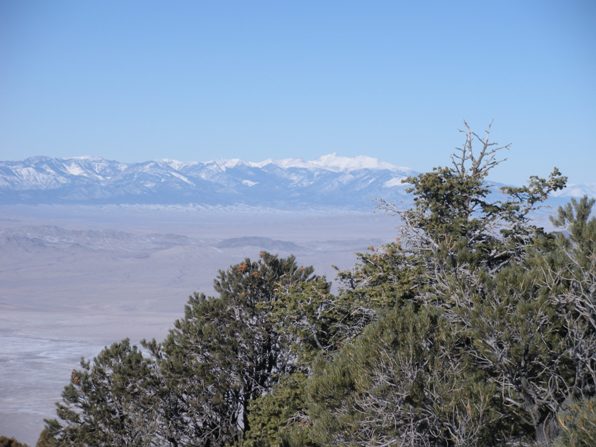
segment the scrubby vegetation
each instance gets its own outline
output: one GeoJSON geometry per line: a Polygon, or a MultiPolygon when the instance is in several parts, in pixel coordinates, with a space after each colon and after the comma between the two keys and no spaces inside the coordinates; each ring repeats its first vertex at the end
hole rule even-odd
{"type": "Polygon", "coordinates": [[[553,192],[565,186],[565,178],[555,169],[547,179],[531,177],[527,187],[505,187],[500,198],[494,198],[485,179],[497,162],[499,147],[468,129],[464,145],[454,154],[452,166],[438,168],[409,180],[415,204],[409,211],[396,210],[402,221],[402,232],[395,242],[362,254],[353,270],[339,273],[340,289],[334,294],[327,279],[289,259],[263,252],[257,261],[248,259],[221,272],[215,281],[216,297],[194,294],[188,301],[184,317],[177,321],[164,341],[150,340],[135,348],[126,339],[111,346],[73,372],[57,408],[57,418],[48,420],[38,446],[436,446],[591,446],[596,444],[595,401],[596,369],[596,220],[590,216],[594,200],[584,198],[561,208],[551,222],[559,229],[549,234],[531,222],[530,213],[553,192]]]}
{"type": "Polygon", "coordinates": [[[13,438],[9,438],[5,436],[0,435],[0,447],[27,447],[26,444],[21,443],[17,441],[17,440],[13,438]]]}

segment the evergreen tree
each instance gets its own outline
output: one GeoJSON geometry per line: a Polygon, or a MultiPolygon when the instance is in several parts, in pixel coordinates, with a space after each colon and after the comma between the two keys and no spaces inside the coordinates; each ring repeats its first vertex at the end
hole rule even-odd
{"type": "Polygon", "coordinates": [[[311,423],[304,429],[322,445],[384,445],[439,446],[551,444],[560,430],[555,416],[575,399],[594,395],[594,237],[588,201],[563,208],[556,223],[568,225],[576,233],[570,237],[547,235],[530,221],[530,214],[551,192],[564,186],[565,180],[555,168],[549,179],[531,178],[528,187],[504,188],[505,199],[492,200],[485,176],[497,163],[495,156],[498,146],[468,130],[465,144],[455,156],[453,167],[439,168],[410,180],[416,206],[400,214],[406,225],[400,241],[364,258],[366,267],[345,275],[359,295],[387,305],[378,312],[380,319],[328,361],[322,361],[308,383],[307,413],[311,423]],[[481,143],[480,153],[475,154],[471,146],[475,140],[481,143]]]}
{"type": "Polygon", "coordinates": [[[163,344],[147,343],[156,356],[170,396],[170,405],[176,409],[170,419],[181,445],[222,445],[240,440],[250,427],[249,413],[251,402],[266,393],[282,378],[293,371],[297,360],[288,347],[285,335],[271,318],[273,305],[284,296],[285,291],[298,283],[314,280],[312,268],[298,267],[294,257],[282,258],[263,252],[258,261],[246,260],[219,273],[213,287],[220,295],[214,299],[200,294],[193,295],[186,307],[184,318],[176,322],[163,344]]]}
{"type": "Polygon", "coordinates": [[[19,442],[14,438],[9,438],[5,436],[0,435],[0,447],[27,447],[27,445],[19,442]]]}
{"type": "Polygon", "coordinates": [[[42,445],[77,446],[142,446],[161,445],[157,436],[158,421],[153,396],[158,388],[159,381],[155,363],[143,356],[138,348],[130,344],[127,339],[105,348],[92,362],[81,360],[81,368],[72,371],[70,384],[64,388],[61,402],[57,403],[57,419],[46,420],[46,428],[43,434],[42,445]]]}
{"type": "MultiPolygon", "coordinates": [[[[36,447],[58,447],[58,442],[55,436],[50,431],[46,426],[41,432],[36,443],[36,447]]],[[[47,426],[47,420],[46,423],[47,426]]]]}
{"type": "Polygon", "coordinates": [[[547,180],[532,176],[527,186],[502,188],[500,194],[490,188],[486,177],[497,164],[500,147],[489,140],[489,132],[481,136],[466,127],[464,145],[454,154],[452,166],[439,168],[409,179],[415,206],[408,210],[398,210],[404,229],[397,241],[359,255],[355,268],[338,274],[341,286],[335,294],[326,278],[313,275],[313,268],[298,267],[293,257],[282,258],[266,253],[220,271],[214,283],[215,298],[196,293],[189,298],[183,318],[177,320],[165,340],[144,342],[145,354],[126,340],[103,350],[92,362],[82,361],[80,370],[75,370],[57,408],[58,419],[48,421],[37,445],[58,446],[309,446],[345,445],[362,446],[461,447],[466,446],[588,446],[595,440],[594,403],[596,391],[596,219],[591,217],[594,200],[584,198],[562,207],[552,221],[558,230],[550,235],[531,221],[531,214],[552,192],[564,187],[565,179],[555,168],[547,180]]]}
{"type": "Polygon", "coordinates": [[[596,398],[590,398],[571,404],[556,417],[561,427],[561,433],[554,443],[554,447],[590,447],[596,444],[596,398]]]}

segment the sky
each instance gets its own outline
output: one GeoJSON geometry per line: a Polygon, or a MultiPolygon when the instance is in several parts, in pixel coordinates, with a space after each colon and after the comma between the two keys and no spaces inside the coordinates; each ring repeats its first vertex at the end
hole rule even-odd
{"type": "Polygon", "coordinates": [[[296,157],[311,159],[333,152],[344,156],[367,155],[420,171],[448,163],[450,154],[462,141],[461,129],[465,119],[480,133],[492,120],[494,141],[513,146],[503,155],[509,159],[494,171],[493,179],[520,184],[530,175],[547,175],[555,165],[575,183],[596,182],[596,4],[592,0],[415,1],[307,1],[206,1],[70,1],[0,0],[0,160],[18,160],[35,154],[60,157],[90,155],[128,162],[168,158],[186,161],[237,158],[249,160],[296,157]]]}

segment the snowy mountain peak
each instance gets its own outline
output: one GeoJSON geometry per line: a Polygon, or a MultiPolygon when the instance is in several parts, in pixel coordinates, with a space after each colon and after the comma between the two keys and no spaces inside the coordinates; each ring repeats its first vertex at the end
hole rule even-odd
{"type": "Polygon", "coordinates": [[[285,208],[298,207],[326,207],[373,208],[378,197],[397,198],[403,194],[404,188],[399,180],[413,172],[371,157],[345,157],[332,153],[311,161],[296,158],[276,160],[268,159],[256,162],[233,159],[204,162],[187,162],[169,159],[131,163],[125,163],[88,156],[63,158],[35,157],[20,161],[0,162],[0,204],[13,203],[182,204],[228,205],[237,204],[285,208]]]}
{"type": "MultiPolygon", "coordinates": [[[[0,204],[66,204],[70,203],[89,204],[197,204],[209,206],[243,205],[276,208],[322,207],[372,209],[379,198],[402,204],[408,203],[411,199],[407,192],[406,178],[417,174],[413,171],[369,156],[345,157],[332,153],[313,160],[293,158],[252,162],[235,159],[205,162],[184,162],[170,159],[135,163],[126,163],[94,157],[76,157],[64,158],[34,157],[21,161],[0,161],[0,204]]],[[[584,194],[596,196],[594,185],[573,185],[555,197],[559,201],[584,194]]]]}
{"type": "Polygon", "coordinates": [[[175,170],[179,171],[185,168],[193,166],[199,163],[197,162],[185,162],[177,160],[171,159],[162,159],[161,162],[162,163],[170,167],[175,170]]]}
{"type": "Polygon", "coordinates": [[[319,167],[324,169],[340,171],[350,171],[362,169],[380,170],[384,169],[389,170],[402,170],[407,171],[410,169],[400,167],[387,162],[380,161],[379,159],[367,156],[361,156],[349,157],[339,156],[335,153],[324,155],[317,160],[310,162],[314,167],[319,167]]]}
{"type": "Polygon", "coordinates": [[[89,161],[102,162],[107,161],[105,158],[96,156],[84,155],[80,155],[82,156],[74,156],[65,158],[65,160],[72,160],[89,161]]]}
{"type": "Polygon", "coordinates": [[[299,158],[291,158],[275,160],[271,159],[266,159],[258,162],[248,161],[243,161],[239,159],[231,159],[209,162],[210,163],[215,163],[224,170],[234,168],[240,166],[246,166],[256,168],[262,168],[269,165],[273,165],[283,169],[297,168],[306,169],[319,169],[337,172],[347,172],[364,169],[377,170],[398,170],[404,172],[414,172],[408,168],[402,167],[367,156],[356,156],[352,157],[340,156],[335,153],[331,153],[322,156],[314,160],[306,160],[299,158]]]}
{"type": "Polygon", "coordinates": [[[590,197],[596,197],[596,183],[588,183],[583,185],[573,184],[568,184],[566,188],[560,191],[556,191],[552,196],[559,197],[570,197],[578,199],[586,195],[590,197]]]}

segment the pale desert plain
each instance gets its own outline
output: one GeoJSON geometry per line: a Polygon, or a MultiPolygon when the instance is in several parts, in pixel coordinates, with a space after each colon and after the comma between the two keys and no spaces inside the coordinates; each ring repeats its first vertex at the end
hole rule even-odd
{"type": "Polygon", "coordinates": [[[0,432],[34,445],[45,418],[54,417],[54,405],[81,357],[90,359],[105,346],[126,337],[137,343],[144,338],[163,338],[175,320],[183,315],[184,305],[189,295],[195,291],[213,293],[212,282],[218,271],[249,257],[255,258],[262,249],[283,256],[294,254],[301,265],[313,265],[318,273],[335,280],[336,269],[352,268],[357,253],[393,240],[398,234],[398,217],[379,211],[355,212],[326,210],[310,211],[285,211],[244,207],[220,208],[144,206],[1,206],[0,211],[0,378],[0,432]]]}

